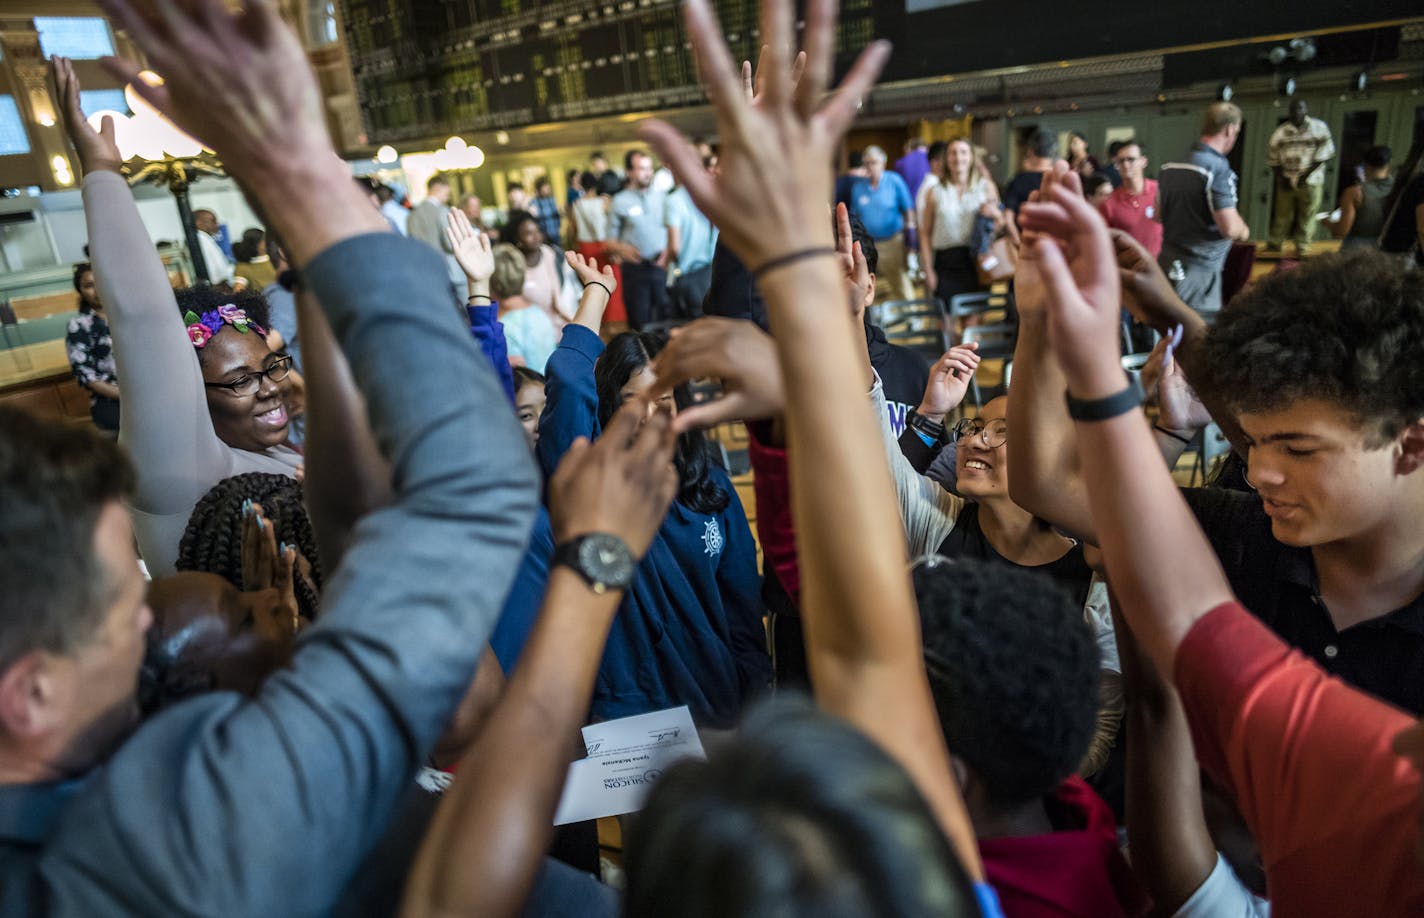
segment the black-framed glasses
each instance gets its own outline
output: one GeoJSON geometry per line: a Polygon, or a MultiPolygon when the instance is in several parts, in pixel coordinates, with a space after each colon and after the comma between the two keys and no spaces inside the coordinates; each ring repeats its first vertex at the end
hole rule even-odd
{"type": "Polygon", "coordinates": [[[205,387],[225,389],[235,396],[250,396],[256,394],[261,387],[261,380],[263,376],[275,383],[285,379],[291,371],[294,359],[289,355],[282,355],[261,371],[257,373],[245,374],[233,380],[223,383],[204,382],[205,387]]]}
{"type": "Polygon", "coordinates": [[[987,448],[993,449],[1003,445],[1007,438],[1007,422],[1003,419],[996,419],[986,424],[977,418],[965,418],[956,423],[952,429],[956,443],[965,438],[978,436],[987,448]]]}

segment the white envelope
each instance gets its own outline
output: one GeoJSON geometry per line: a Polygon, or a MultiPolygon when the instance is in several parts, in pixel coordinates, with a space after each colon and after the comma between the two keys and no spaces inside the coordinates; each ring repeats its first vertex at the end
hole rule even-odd
{"type": "Polygon", "coordinates": [[[667,767],[683,758],[705,759],[705,753],[687,707],[681,707],[585,726],[582,731],[588,757],[571,763],[554,821],[558,825],[633,812],[639,810],[652,785],[667,767]]]}

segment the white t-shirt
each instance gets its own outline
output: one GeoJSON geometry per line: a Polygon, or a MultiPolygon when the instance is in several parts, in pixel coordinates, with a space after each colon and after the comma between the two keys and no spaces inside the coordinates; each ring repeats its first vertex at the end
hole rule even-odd
{"type": "Polygon", "coordinates": [[[590,244],[600,242],[607,238],[607,203],[605,199],[597,195],[577,198],[572,207],[575,229],[575,243],[590,244]]]}
{"type": "Polygon", "coordinates": [[[1173,918],[1269,918],[1270,906],[1268,902],[1257,897],[1248,890],[1222,856],[1218,854],[1216,865],[1209,876],[1193,894],[1175,913],[1173,918]]]}
{"type": "Polygon", "coordinates": [[[976,174],[963,193],[952,185],[942,182],[936,184],[928,190],[928,200],[933,201],[935,210],[934,224],[931,230],[931,246],[938,250],[967,245],[977,215],[981,206],[991,200],[992,191],[988,183],[976,174]]]}

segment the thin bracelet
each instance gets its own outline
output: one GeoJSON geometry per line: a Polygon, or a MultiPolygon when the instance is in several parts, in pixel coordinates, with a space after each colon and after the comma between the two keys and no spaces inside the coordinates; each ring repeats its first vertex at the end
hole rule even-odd
{"type": "Polygon", "coordinates": [[[596,286],[604,289],[608,296],[611,298],[613,292],[611,288],[599,281],[589,281],[584,284],[584,290],[589,286],[596,286]]]}
{"type": "Polygon", "coordinates": [[[1185,437],[1177,433],[1158,424],[1154,424],[1153,429],[1169,436],[1185,445],[1190,445],[1193,438],[1185,437]]]}
{"type": "Polygon", "coordinates": [[[769,272],[802,260],[823,256],[837,256],[837,251],[831,247],[822,246],[799,250],[771,259],[751,271],[754,280],[759,280],[769,272]]]}
{"type": "Polygon", "coordinates": [[[482,299],[493,302],[492,301],[491,297],[487,295],[475,294],[470,294],[467,300],[482,299]]]}

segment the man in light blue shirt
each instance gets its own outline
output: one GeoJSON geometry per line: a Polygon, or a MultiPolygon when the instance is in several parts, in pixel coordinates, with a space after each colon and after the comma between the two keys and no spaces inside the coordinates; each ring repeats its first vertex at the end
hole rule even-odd
{"type": "Polygon", "coordinates": [[[633,330],[640,330],[651,321],[664,316],[669,302],[667,293],[668,235],[666,215],[666,195],[652,187],[653,167],[651,158],[646,152],[635,150],[628,153],[625,159],[628,182],[627,187],[613,196],[608,224],[607,248],[615,260],[621,264],[622,276],[621,282],[628,321],[633,330]]]}
{"type": "Polygon", "coordinates": [[[905,232],[914,230],[914,198],[904,181],[896,172],[886,170],[887,154],[879,146],[870,146],[863,153],[863,163],[868,175],[854,180],[850,185],[847,203],[851,213],[860,219],[875,241],[880,255],[880,268],[877,276],[876,300],[912,298],[913,294],[909,278],[905,232]]]}
{"type": "MultiPolygon", "coordinates": [[[[682,318],[696,318],[702,316],[702,304],[710,286],[713,257],[718,233],[710,221],[696,206],[684,186],[679,186],[669,194],[666,204],[669,262],[674,265],[674,277],[670,294],[675,315],[682,318]]],[[[703,164],[709,171],[715,166],[715,157],[706,157],[703,164]]]]}

